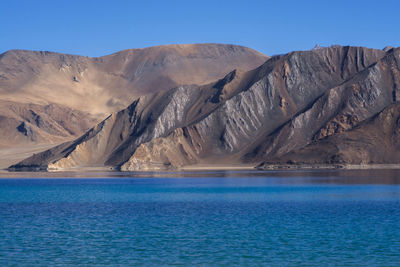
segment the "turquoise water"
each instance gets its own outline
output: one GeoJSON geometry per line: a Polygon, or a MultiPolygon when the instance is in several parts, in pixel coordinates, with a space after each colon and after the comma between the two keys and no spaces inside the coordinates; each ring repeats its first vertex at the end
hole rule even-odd
{"type": "Polygon", "coordinates": [[[67,179],[61,178],[64,174],[46,174],[47,178],[39,178],[40,174],[13,174],[22,177],[37,176],[29,179],[0,179],[0,266],[88,266],[179,265],[260,266],[400,266],[400,171],[314,172],[246,172],[142,173],[101,173],[81,174],[81,178],[67,179]],[[86,176],[102,178],[82,178],[86,176]],[[59,178],[51,179],[52,175],[59,178]]]}

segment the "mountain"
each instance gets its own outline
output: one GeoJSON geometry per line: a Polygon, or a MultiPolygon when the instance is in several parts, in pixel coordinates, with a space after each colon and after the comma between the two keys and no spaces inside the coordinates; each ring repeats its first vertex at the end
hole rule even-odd
{"type": "Polygon", "coordinates": [[[140,96],[169,89],[184,84],[205,84],[221,77],[234,69],[250,70],[264,63],[268,57],[252,49],[240,46],[217,44],[193,44],[189,45],[169,45],[138,49],[125,50],[108,56],[93,58],[49,52],[11,50],[0,55],[0,114],[0,149],[4,148],[64,142],[78,137],[109,114],[127,107],[133,101],[140,96]]]}
{"type": "MultiPolygon", "coordinates": [[[[123,170],[167,169],[199,164],[244,164],[261,165],[291,163],[291,155],[296,155],[312,144],[329,140],[346,132],[355,132],[370,120],[399,102],[400,67],[399,62],[400,49],[391,49],[386,51],[357,47],[346,47],[334,46],[310,51],[299,51],[273,57],[256,69],[246,72],[234,70],[218,81],[203,86],[191,85],[179,87],[138,98],[127,108],[113,114],[79,138],[31,157],[11,167],[11,169],[57,169],[93,166],[106,166],[123,170]]],[[[399,163],[399,157],[386,157],[381,163],[399,163]]],[[[318,153],[309,155],[318,159],[318,153]]],[[[343,157],[342,163],[351,163],[343,157]]]]}

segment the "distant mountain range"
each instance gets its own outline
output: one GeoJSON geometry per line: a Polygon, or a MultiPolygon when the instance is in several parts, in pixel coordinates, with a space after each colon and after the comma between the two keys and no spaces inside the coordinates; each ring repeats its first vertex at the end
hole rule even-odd
{"type": "MultiPolygon", "coordinates": [[[[112,114],[80,137],[28,158],[9,169],[58,169],[88,167],[106,167],[124,170],[141,170],[172,169],[200,165],[210,166],[214,165],[257,166],[262,167],[317,165],[344,166],[348,164],[400,164],[400,49],[394,48],[379,50],[360,47],[344,47],[336,46],[289,53],[268,58],[249,49],[239,48],[248,55],[249,61],[241,68],[235,66],[219,79],[206,84],[192,77],[181,81],[187,85],[174,86],[170,83],[171,88],[154,89],[150,81],[145,92],[155,92],[135,98],[128,107],[112,114]],[[248,70],[252,64],[259,67],[248,70]]],[[[109,97],[117,98],[118,94],[109,93],[109,97]]],[[[80,111],[90,113],[90,109],[80,111]]]]}

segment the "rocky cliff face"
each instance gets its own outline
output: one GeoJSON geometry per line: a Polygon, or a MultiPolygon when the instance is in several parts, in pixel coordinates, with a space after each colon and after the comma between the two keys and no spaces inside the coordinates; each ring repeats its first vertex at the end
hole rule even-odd
{"type": "MultiPolygon", "coordinates": [[[[217,82],[202,86],[183,86],[137,99],[126,109],[114,114],[80,138],[71,143],[65,144],[25,160],[13,167],[61,168],[83,166],[111,166],[127,170],[158,169],[172,168],[199,163],[216,164],[249,163],[256,165],[260,162],[287,163],[294,154],[313,143],[323,142],[352,131],[383,110],[398,101],[399,89],[399,49],[384,51],[355,47],[339,47],[335,46],[311,51],[295,52],[272,58],[258,68],[248,72],[233,71],[217,82]]],[[[399,160],[391,158],[392,162],[399,160]]]]}

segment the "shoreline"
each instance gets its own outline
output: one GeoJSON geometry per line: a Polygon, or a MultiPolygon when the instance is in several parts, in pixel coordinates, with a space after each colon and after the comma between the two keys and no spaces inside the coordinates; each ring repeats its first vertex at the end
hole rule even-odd
{"type": "Polygon", "coordinates": [[[358,170],[379,169],[400,169],[400,164],[297,164],[271,164],[271,165],[256,167],[255,168],[259,170],[358,170]]]}
{"type": "Polygon", "coordinates": [[[7,174],[11,176],[18,176],[18,173],[38,173],[36,174],[44,173],[48,175],[54,174],[71,173],[69,174],[88,173],[129,173],[162,173],[179,172],[202,171],[270,171],[294,171],[311,170],[309,171],[318,170],[359,170],[400,169],[400,164],[319,164],[273,164],[265,166],[255,166],[247,164],[222,164],[218,165],[208,164],[195,164],[175,168],[163,169],[151,169],[133,170],[121,171],[119,168],[107,166],[91,166],[54,169],[25,168],[10,170],[6,168],[0,169],[0,178],[7,174]]]}

